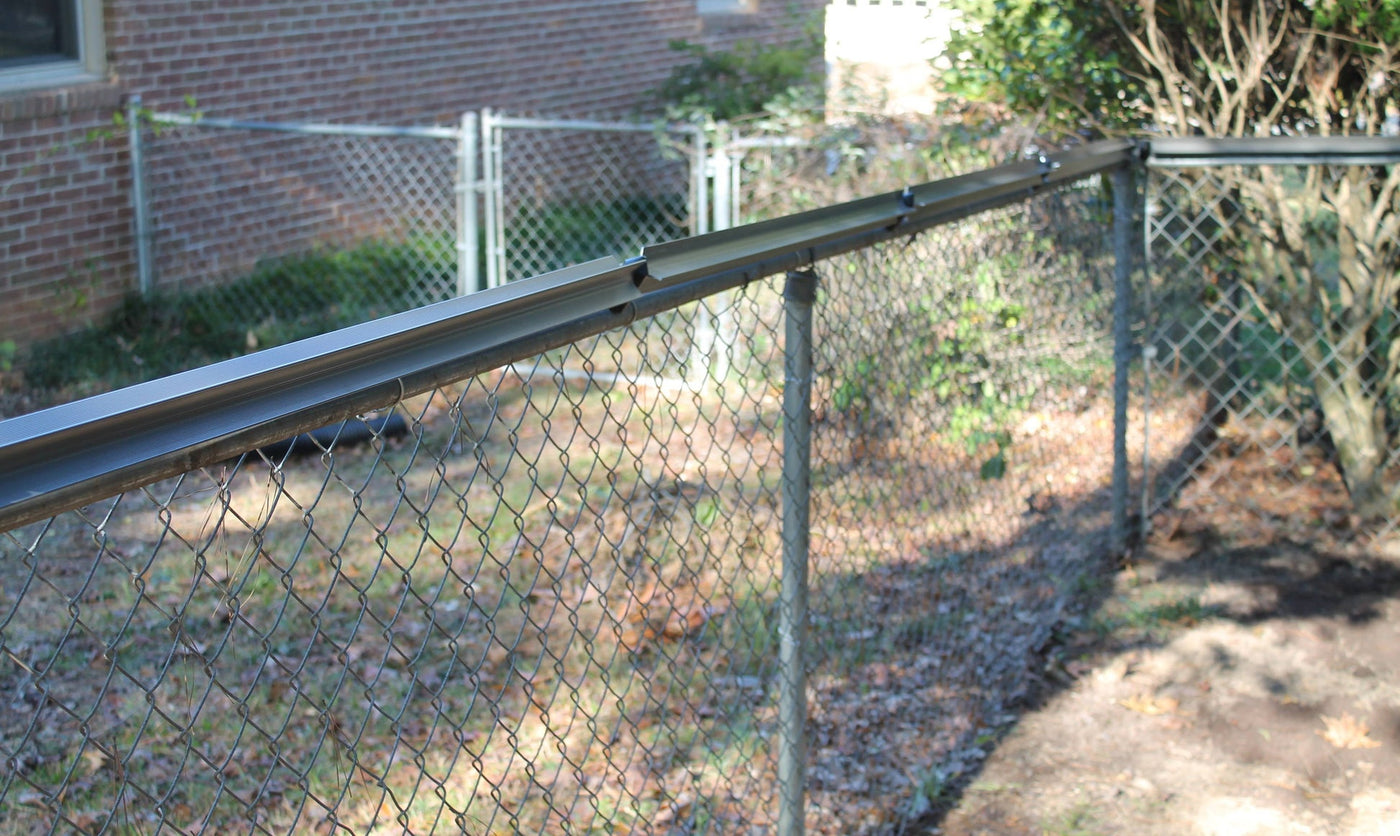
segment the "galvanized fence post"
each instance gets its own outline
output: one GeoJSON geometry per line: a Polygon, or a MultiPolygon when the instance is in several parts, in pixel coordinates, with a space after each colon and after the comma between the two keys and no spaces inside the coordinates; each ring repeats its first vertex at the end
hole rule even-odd
{"type": "Polygon", "coordinates": [[[783,398],[782,577],[778,624],[780,637],[779,758],[779,835],[797,836],[804,831],[804,790],[806,703],[804,649],[807,623],[810,483],[810,470],[813,308],[816,296],[817,274],[811,269],[788,272],[785,289],[785,378],[783,398]]]}
{"type": "Polygon", "coordinates": [[[458,143],[458,160],[456,192],[457,200],[456,226],[457,272],[457,295],[461,296],[484,289],[478,267],[478,175],[477,171],[478,139],[477,113],[467,112],[462,115],[458,143]]]}
{"type": "MultiPolygon", "coordinates": [[[[727,123],[719,122],[716,129],[716,141],[712,150],[708,149],[701,159],[704,165],[699,185],[700,192],[705,194],[705,232],[728,230],[733,226],[730,210],[732,203],[729,192],[731,181],[729,148],[726,138],[729,129],[727,123]],[[713,196],[707,195],[713,187],[713,196]]],[[[697,382],[708,378],[721,383],[727,374],[726,358],[715,354],[720,324],[720,314],[702,309],[696,319],[690,379],[697,382]]]]}
{"type": "Polygon", "coordinates": [[[129,141],[132,210],[134,217],[138,287],[141,294],[147,296],[153,289],[153,269],[151,251],[151,226],[145,184],[145,170],[141,130],[142,108],[140,94],[129,96],[127,104],[126,117],[129,141]]]}
{"type": "Polygon", "coordinates": [[[1130,329],[1131,303],[1131,274],[1133,265],[1132,228],[1134,201],[1134,166],[1125,163],[1112,173],[1114,204],[1113,218],[1114,266],[1114,368],[1113,464],[1111,482],[1111,532],[1113,548],[1120,553],[1127,543],[1128,463],[1126,440],[1128,417],[1129,371],[1132,350],[1130,329]]]}
{"type": "Polygon", "coordinates": [[[691,139],[692,143],[690,164],[691,168],[690,188],[691,192],[691,214],[690,235],[707,234],[711,229],[709,189],[709,179],[707,175],[707,168],[709,160],[705,128],[699,124],[691,128],[691,139]]]}
{"type": "Polygon", "coordinates": [[[735,224],[731,214],[733,203],[730,192],[733,182],[731,171],[733,163],[730,153],[730,130],[727,123],[719,122],[716,131],[717,140],[708,167],[713,186],[713,218],[710,228],[716,232],[731,228],[735,224]]]}
{"type": "Polygon", "coordinates": [[[1152,490],[1150,421],[1151,417],[1151,370],[1157,355],[1156,346],[1150,344],[1143,346],[1141,353],[1143,368],[1143,383],[1142,404],[1143,414],[1142,437],[1142,481],[1139,532],[1139,538],[1145,540],[1151,529],[1150,515],[1152,508],[1152,490]]]}
{"type": "Polygon", "coordinates": [[[1157,266],[1152,250],[1155,236],[1153,232],[1153,218],[1161,195],[1155,192],[1160,181],[1154,177],[1150,166],[1145,166],[1143,175],[1144,205],[1142,220],[1144,279],[1140,285],[1140,297],[1137,301],[1144,321],[1142,344],[1138,350],[1142,365],[1142,422],[1141,483],[1139,497],[1138,539],[1144,542],[1151,530],[1152,495],[1154,479],[1151,463],[1151,415],[1152,369],[1157,357],[1157,351],[1154,341],[1155,328],[1152,292],[1152,280],[1157,266]]]}
{"type": "Polygon", "coordinates": [[[484,196],[487,287],[495,287],[505,283],[503,205],[504,201],[501,162],[500,132],[496,125],[496,114],[488,108],[482,110],[480,115],[482,166],[482,187],[484,196]]]}

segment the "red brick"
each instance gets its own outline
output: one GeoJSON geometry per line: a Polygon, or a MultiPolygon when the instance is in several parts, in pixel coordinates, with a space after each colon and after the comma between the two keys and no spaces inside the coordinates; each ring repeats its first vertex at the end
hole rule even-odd
{"type": "MultiPolygon", "coordinates": [[[[0,220],[9,240],[0,244],[0,274],[9,286],[35,292],[42,317],[6,297],[0,305],[0,332],[35,335],[64,326],[52,303],[54,291],[67,285],[69,268],[100,257],[105,285],[93,294],[88,316],[130,289],[134,274],[126,135],[111,122],[125,94],[140,93],[151,109],[184,110],[187,93],[208,116],[359,123],[454,124],[461,112],[491,106],[514,113],[611,118],[635,110],[646,91],[683,58],[666,47],[669,40],[684,36],[716,46],[742,36],[774,41],[797,34],[802,21],[791,17],[786,3],[766,0],[741,31],[701,25],[693,0],[603,0],[589,4],[508,0],[401,0],[393,5],[350,0],[332,2],[107,0],[107,39],[114,82],[21,94],[0,94],[0,157],[10,178],[0,220]],[[35,251],[36,243],[59,251],[35,251]]],[[[242,135],[222,138],[198,129],[155,137],[146,131],[151,204],[167,213],[158,223],[162,274],[184,263],[198,270],[242,269],[263,254],[295,251],[318,241],[342,240],[365,221],[354,196],[335,195],[321,172],[330,146],[324,141],[288,141],[242,135]],[[178,146],[183,163],[169,155],[178,146]]],[[[818,11],[826,0],[798,0],[807,10],[818,11]]]]}

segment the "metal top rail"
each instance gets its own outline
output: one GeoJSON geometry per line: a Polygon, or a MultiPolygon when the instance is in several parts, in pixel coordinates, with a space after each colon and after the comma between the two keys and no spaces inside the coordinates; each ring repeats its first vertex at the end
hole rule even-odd
{"type": "Polygon", "coordinates": [[[1400,137],[1368,136],[1278,136],[1257,138],[1169,137],[1153,138],[1146,143],[1149,149],[1146,161],[1150,167],[1184,167],[1230,165],[1310,165],[1323,164],[1356,165],[1391,164],[1400,162],[1400,137]]]}
{"type": "Polygon", "coordinates": [[[397,127],[342,124],[308,123],[285,123],[212,118],[197,115],[159,112],[150,114],[148,118],[154,123],[168,125],[193,125],[218,128],[320,135],[446,139],[457,139],[461,133],[461,127],[452,128],[432,126],[414,127],[397,127]]]}
{"type": "Polygon", "coordinates": [[[483,117],[489,124],[500,127],[526,129],[549,130],[587,130],[609,132],[640,133],[655,133],[658,129],[679,132],[693,132],[698,130],[697,126],[689,125],[646,124],[574,119],[557,119],[505,116],[486,110],[483,117]]]}
{"type": "Polygon", "coordinates": [[[17,527],[113,494],[223,460],[296,433],[390,405],[406,397],[762,277],[1021,200],[1042,190],[1133,162],[1138,148],[1134,142],[1113,139],[1035,161],[1013,164],[770,221],[647,247],[640,258],[625,263],[603,259],[0,422],[0,530],[17,527]]]}

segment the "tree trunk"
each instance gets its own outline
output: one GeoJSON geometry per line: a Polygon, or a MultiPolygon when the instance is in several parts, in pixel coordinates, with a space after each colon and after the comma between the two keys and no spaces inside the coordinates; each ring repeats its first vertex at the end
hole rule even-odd
{"type": "Polygon", "coordinates": [[[1349,352],[1340,351],[1332,363],[1325,362],[1316,340],[1303,351],[1310,362],[1314,387],[1328,431],[1337,452],[1339,466],[1355,512],[1368,521],[1384,520],[1394,515],[1396,508],[1395,486],[1388,484],[1384,473],[1388,446],[1382,389],[1366,377],[1364,365],[1346,356],[1349,352]]]}
{"type": "Polygon", "coordinates": [[[1394,217],[1387,195],[1393,188],[1374,186],[1368,172],[1350,168],[1342,178],[1329,179],[1321,169],[1311,169],[1301,195],[1290,199],[1277,171],[1262,168],[1258,180],[1241,182],[1250,221],[1243,229],[1260,237],[1245,244],[1246,252],[1278,279],[1261,285],[1271,289],[1275,328],[1289,336],[1302,353],[1355,513],[1371,522],[1395,517],[1400,491],[1385,478],[1390,445],[1387,420],[1388,403],[1399,357],[1382,332],[1393,327],[1390,305],[1400,284],[1394,258],[1393,233],[1375,221],[1380,216],[1394,217]],[[1336,255],[1332,274],[1319,267],[1328,251],[1336,255]]]}

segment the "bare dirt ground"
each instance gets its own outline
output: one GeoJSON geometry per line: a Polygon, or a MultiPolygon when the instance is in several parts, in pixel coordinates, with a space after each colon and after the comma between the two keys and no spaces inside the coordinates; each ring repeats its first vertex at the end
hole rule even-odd
{"type": "Polygon", "coordinates": [[[918,832],[948,834],[1202,834],[1238,836],[1273,834],[1400,834],[1400,538],[1370,536],[1345,514],[1343,497],[1331,490],[1290,519],[1264,518],[1185,500],[1171,513],[1157,516],[1155,531],[1123,565],[1104,575],[1098,601],[1045,657],[1039,691],[975,773],[948,794],[948,809],[925,820],[918,832]]]}

